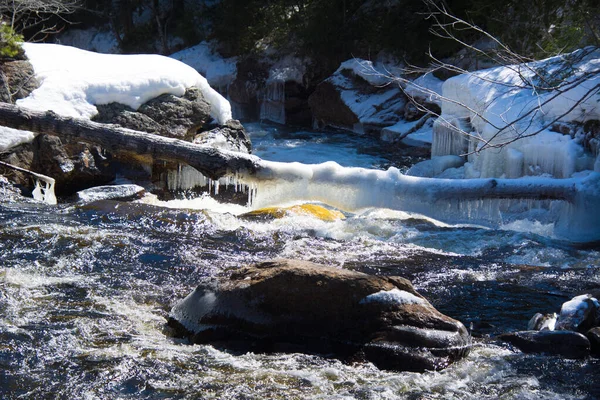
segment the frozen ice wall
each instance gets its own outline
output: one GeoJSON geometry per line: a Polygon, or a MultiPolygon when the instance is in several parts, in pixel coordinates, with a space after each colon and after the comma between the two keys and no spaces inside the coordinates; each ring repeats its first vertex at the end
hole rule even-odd
{"type": "Polygon", "coordinates": [[[579,171],[593,168],[593,161],[584,151],[579,138],[549,131],[556,120],[567,123],[574,122],[583,123],[589,120],[600,119],[600,104],[598,86],[600,82],[600,50],[587,48],[569,54],[527,64],[500,67],[450,78],[443,85],[442,115],[434,127],[432,156],[452,154],[463,155],[470,153],[468,160],[472,163],[472,171],[478,177],[517,177],[525,175],[549,175],[559,178],[566,178],[579,171]],[[471,135],[468,146],[464,145],[465,132],[471,135]],[[505,144],[504,149],[493,148],[505,144]]]}

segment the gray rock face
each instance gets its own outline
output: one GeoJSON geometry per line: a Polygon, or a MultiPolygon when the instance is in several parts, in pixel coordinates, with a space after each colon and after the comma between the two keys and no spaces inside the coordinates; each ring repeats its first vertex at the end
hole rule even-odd
{"type": "Polygon", "coordinates": [[[130,129],[158,134],[163,136],[184,139],[191,139],[196,132],[200,129],[210,117],[210,105],[203,97],[199,89],[190,87],[182,98],[169,94],[159,96],[145,103],[136,111],[124,105],[116,103],[96,106],[99,114],[93,118],[97,122],[117,124],[130,129]]]}
{"type": "MultiPolygon", "coordinates": [[[[100,147],[76,143],[63,144],[60,138],[46,135],[38,135],[32,143],[22,145],[14,149],[9,153],[0,155],[0,159],[5,162],[52,177],[56,180],[56,195],[69,195],[79,190],[93,186],[106,184],[116,178],[110,155],[106,154],[100,147]]],[[[32,190],[32,181],[28,176],[18,172],[11,172],[9,177],[13,183],[32,190]]]]}
{"type": "Polygon", "coordinates": [[[13,103],[17,100],[27,97],[32,91],[39,87],[39,83],[35,77],[32,65],[26,60],[16,60],[12,61],[3,62],[0,68],[0,102],[13,103]]]}
{"type": "Polygon", "coordinates": [[[193,143],[233,151],[247,153],[251,153],[252,147],[250,139],[241,123],[236,120],[228,120],[225,125],[200,133],[194,138],[193,143]]]}
{"type": "Polygon", "coordinates": [[[429,302],[416,292],[408,280],[398,277],[379,277],[302,261],[276,260],[242,268],[231,275],[211,284],[203,284],[172,309],[169,324],[179,335],[188,337],[195,343],[206,343],[241,351],[288,351],[327,354],[346,360],[367,360],[384,369],[420,371],[441,369],[469,353],[471,338],[463,324],[437,311],[429,302]]]}
{"type": "Polygon", "coordinates": [[[545,330],[541,331],[524,331],[508,333],[500,335],[499,339],[510,343],[525,353],[542,353],[558,355],[568,358],[575,359],[586,358],[590,353],[590,342],[585,336],[578,332],[566,331],[554,331],[545,330]]]}

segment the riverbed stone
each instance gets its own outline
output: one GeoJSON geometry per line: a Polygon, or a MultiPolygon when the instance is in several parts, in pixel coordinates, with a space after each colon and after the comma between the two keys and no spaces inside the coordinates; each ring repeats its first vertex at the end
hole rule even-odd
{"type": "Polygon", "coordinates": [[[591,328],[599,325],[600,309],[600,302],[590,294],[584,294],[575,297],[562,305],[561,310],[556,322],[556,330],[568,330],[583,333],[587,332],[591,328]]]}
{"type": "Polygon", "coordinates": [[[309,262],[293,260],[274,260],[240,268],[228,277],[201,284],[187,297],[172,308],[169,324],[178,336],[186,336],[196,343],[206,343],[232,350],[261,352],[286,351],[326,354],[348,361],[368,361],[383,369],[418,371],[442,369],[467,354],[471,345],[470,335],[462,323],[439,312],[415,290],[409,281],[400,277],[381,277],[309,262]]]}
{"type": "Polygon", "coordinates": [[[600,356],[600,327],[595,327],[591,329],[586,333],[586,336],[590,342],[591,350],[591,354],[592,354],[596,356],[600,356]]]}
{"type": "Polygon", "coordinates": [[[571,359],[580,359],[589,356],[590,352],[590,341],[581,333],[570,331],[556,331],[544,330],[542,331],[523,331],[507,333],[503,334],[498,337],[501,340],[511,344],[520,350],[525,353],[542,353],[562,356],[571,359]]]}

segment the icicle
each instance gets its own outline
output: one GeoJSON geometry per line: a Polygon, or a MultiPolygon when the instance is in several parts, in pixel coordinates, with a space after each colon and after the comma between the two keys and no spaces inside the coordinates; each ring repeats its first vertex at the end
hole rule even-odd
{"type": "Polygon", "coordinates": [[[464,133],[470,133],[472,128],[466,119],[453,119],[451,120],[439,118],[433,124],[432,158],[434,156],[451,155],[462,155],[467,153],[469,146],[468,136],[464,133]]]}
{"type": "Polygon", "coordinates": [[[265,96],[261,104],[260,117],[261,120],[267,120],[285,125],[285,81],[273,81],[268,83],[265,96]]]}

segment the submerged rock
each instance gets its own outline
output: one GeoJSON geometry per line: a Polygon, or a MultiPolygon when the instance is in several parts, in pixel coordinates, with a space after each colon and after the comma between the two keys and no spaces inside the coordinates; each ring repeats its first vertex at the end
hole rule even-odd
{"type": "Polygon", "coordinates": [[[545,330],[541,331],[522,331],[503,334],[498,338],[513,345],[525,353],[542,353],[560,355],[566,358],[577,359],[584,358],[590,354],[590,342],[585,336],[578,332],[566,331],[556,331],[545,330]]]}
{"type": "Polygon", "coordinates": [[[303,261],[277,260],[244,267],[215,283],[201,285],[172,309],[169,322],[178,335],[189,337],[194,343],[207,343],[234,350],[268,352],[273,351],[319,353],[347,360],[369,361],[383,369],[418,371],[442,369],[467,354],[471,345],[470,335],[462,323],[440,313],[429,302],[416,292],[408,280],[398,277],[380,277],[303,261]]]}
{"type": "Polygon", "coordinates": [[[586,336],[590,342],[591,349],[591,353],[596,356],[600,356],[600,327],[595,327],[591,329],[586,333],[586,336]]]}
{"type": "Polygon", "coordinates": [[[337,210],[332,210],[316,204],[302,204],[289,207],[268,207],[255,210],[242,214],[241,217],[251,219],[273,219],[282,218],[288,215],[301,215],[312,216],[324,221],[333,221],[343,219],[345,219],[345,215],[341,212],[337,210]]]}

